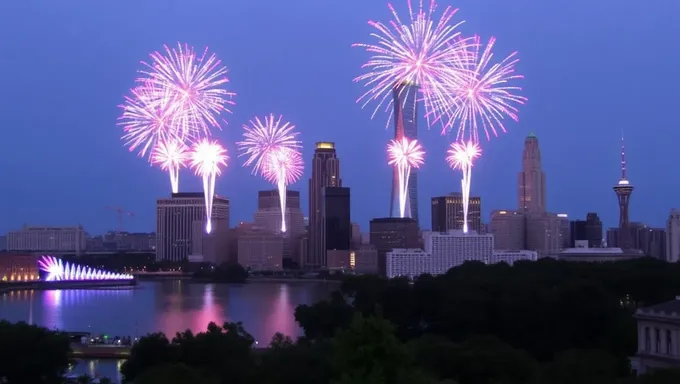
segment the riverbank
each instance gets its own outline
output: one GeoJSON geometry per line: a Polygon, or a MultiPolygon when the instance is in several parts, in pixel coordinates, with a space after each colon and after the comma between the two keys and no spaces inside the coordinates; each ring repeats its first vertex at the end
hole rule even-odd
{"type": "Polygon", "coordinates": [[[48,281],[18,282],[0,283],[0,293],[6,293],[19,290],[43,290],[66,289],[81,289],[104,288],[129,287],[135,286],[137,283],[137,279],[126,279],[124,280],[95,280],[73,281],[48,281]]]}
{"type": "MultiPolygon", "coordinates": [[[[71,351],[69,357],[73,359],[86,359],[109,360],[123,360],[129,358],[132,347],[128,346],[102,345],[84,345],[76,343],[71,345],[71,351]]],[[[267,347],[256,347],[258,348],[253,348],[255,353],[262,353],[267,350],[267,347]]]]}

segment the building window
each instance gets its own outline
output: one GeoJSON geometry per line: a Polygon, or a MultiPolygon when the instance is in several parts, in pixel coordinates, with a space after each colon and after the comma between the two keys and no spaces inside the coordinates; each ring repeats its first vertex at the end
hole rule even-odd
{"type": "Polygon", "coordinates": [[[655,328],[655,351],[656,353],[660,353],[661,349],[660,331],[659,328],[655,328]]]}
{"type": "Polygon", "coordinates": [[[666,350],[667,354],[671,355],[673,354],[672,335],[670,330],[666,330],[666,350]]]}

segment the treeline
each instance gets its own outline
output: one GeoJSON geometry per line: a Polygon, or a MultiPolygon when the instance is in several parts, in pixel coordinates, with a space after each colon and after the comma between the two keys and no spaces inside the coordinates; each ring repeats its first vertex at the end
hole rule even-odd
{"type": "MultiPolygon", "coordinates": [[[[680,265],[644,259],[617,263],[595,264],[568,263],[549,260],[519,263],[512,267],[502,264],[488,266],[478,263],[468,263],[441,276],[422,276],[413,283],[399,279],[388,280],[372,276],[347,278],[328,300],[296,309],[295,318],[304,331],[304,337],[294,340],[276,335],[268,349],[257,349],[253,339],[239,323],[210,324],[207,331],[196,334],[187,331],[169,339],[163,334],[148,335],[132,348],[131,355],[121,368],[127,382],[141,384],[169,383],[260,384],[445,384],[675,384],[680,382],[680,371],[660,371],[648,376],[633,378],[628,360],[636,351],[636,328],[632,315],[638,307],[673,299],[680,290],[680,265]]],[[[64,363],[64,348],[48,337],[25,334],[26,324],[12,331],[0,324],[0,360],[9,362],[0,366],[0,384],[52,382],[22,380],[21,371],[34,380],[39,370],[64,363]],[[30,347],[25,356],[21,348],[8,348],[22,341],[48,343],[46,348],[30,347]],[[12,376],[2,375],[3,369],[10,369],[12,376]],[[34,361],[52,361],[39,366],[34,361]]],[[[56,377],[49,371],[39,377],[56,377]]]]}

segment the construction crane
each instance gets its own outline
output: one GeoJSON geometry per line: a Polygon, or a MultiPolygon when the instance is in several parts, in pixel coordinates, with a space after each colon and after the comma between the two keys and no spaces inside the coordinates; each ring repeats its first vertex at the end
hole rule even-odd
{"type": "Polygon", "coordinates": [[[132,212],[128,211],[120,207],[114,207],[108,206],[110,207],[106,207],[106,209],[117,212],[118,225],[117,232],[122,232],[123,230],[123,217],[126,216],[133,217],[136,215],[132,212]]]}

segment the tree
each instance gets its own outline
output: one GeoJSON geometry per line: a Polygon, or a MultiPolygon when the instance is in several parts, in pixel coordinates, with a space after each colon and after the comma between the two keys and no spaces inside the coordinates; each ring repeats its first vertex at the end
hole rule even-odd
{"type": "Polygon", "coordinates": [[[219,384],[218,380],[214,378],[208,378],[195,369],[191,368],[184,364],[162,364],[150,368],[143,373],[139,378],[135,380],[135,384],[219,384]]]}
{"type": "Polygon", "coordinates": [[[554,361],[548,364],[542,375],[542,381],[554,384],[596,384],[612,382],[619,377],[617,364],[617,360],[609,352],[600,350],[578,350],[572,349],[559,354],[554,361]]]}
{"type": "Polygon", "coordinates": [[[276,334],[273,338],[268,349],[261,354],[261,367],[257,382],[263,384],[285,384],[289,383],[306,384],[328,383],[330,379],[330,366],[327,358],[330,348],[330,344],[324,341],[310,342],[305,339],[300,339],[297,343],[282,334],[276,334]]]}
{"type": "Polygon", "coordinates": [[[350,324],[355,311],[346,301],[340,292],[333,292],[331,296],[330,300],[318,302],[312,305],[301,305],[296,308],[294,317],[304,331],[307,338],[313,340],[333,337],[337,329],[345,328],[350,324]]]}
{"type": "Polygon", "coordinates": [[[132,382],[149,368],[160,365],[177,363],[179,357],[175,347],[173,348],[166,336],[162,333],[154,333],[143,337],[136,343],[135,343],[131,349],[129,358],[124,362],[121,368],[121,372],[124,377],[126,382],[132,382]]]}
{"type": "Polygon", "coordinates": [[[7,384],[29,384],[42,383],[46,384],[61,383],[69,365],[70,343],[67,335],[23,322],[13,324],[3,320],[0,323],[0,383],[7,384]]]}
{"type": "Polygon", "coordinates": [[[348,328],[339,330],[333,340],[333,349],[331,355],[335,379],[332,384],[406,384],[433,383],[416,366],[407,348],[395,335],[395,327],[385,319],[379,316],[365,317],[361,314],[356,314],[348,328]]]}

